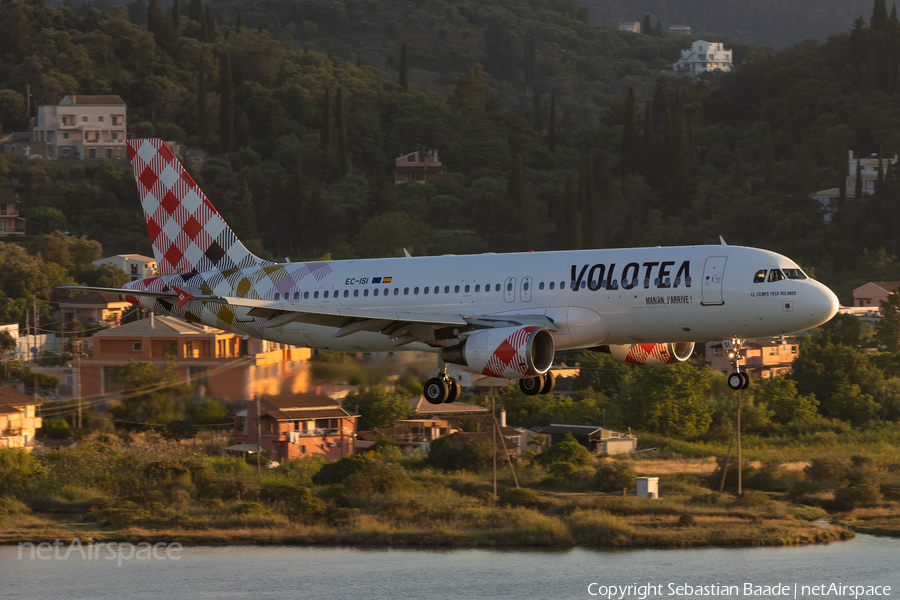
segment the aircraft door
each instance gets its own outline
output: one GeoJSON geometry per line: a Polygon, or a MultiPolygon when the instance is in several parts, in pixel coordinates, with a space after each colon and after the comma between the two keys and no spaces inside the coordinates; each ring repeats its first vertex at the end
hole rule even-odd
{"type": "Polygon", "coordinates": [[[727,256],[713,256],[706,259],[703,276],[702,285],[702,296],[701,305],[706,306],[712,306],[724,304],[722,292],[722,287],[725,264],[727,260],[727,256]]]}
{"type": "Polygon", "coordinates": [[[530,302],[532,295],[533,277],[524,277],[522,280],[521,290],[520,294],[522,302],[530,302]]]}
{"type": "Polygon", "coordinates": [[[504,284],[504,298],[506,302],[511,303],[515,301],[516,297],[516,278],[507,278],[504,284]]]}

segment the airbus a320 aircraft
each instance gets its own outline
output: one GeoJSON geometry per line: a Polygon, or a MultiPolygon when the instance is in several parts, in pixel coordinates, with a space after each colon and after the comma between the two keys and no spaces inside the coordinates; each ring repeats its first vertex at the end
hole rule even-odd
{"type": "MultiPolygon", "coordinates": [[[[129,153],[160,276],[127,283],[123,288],[71,288],[119,293],[129,302],[151,310],[240,334],[297,346],[352,352],[399,350],[429,351],[438,354],[438,375],[425,383],[424,394],[430,403],[454,402],[461,386],[446,374],[446,363],[462,364],[476,373],[515,380],[526,394],[550,393],[556,380],[550,370],[556,350],[589,349],[609,352],[620,361],[642,365],[670,365],[688,360],[696,342],[780,335],[807,329],[829,321],[838,309],[838,299],[827,287],[807,277],[790,258],[765,250],[724,245],[564,251],[286,263],[269,262],[254,255],[239,240],[165,144],[159,139],[128,140],[129,153]]],[[[728,384],[734,389],[746,387],[749,381],[736,361],[728,384]]]]}

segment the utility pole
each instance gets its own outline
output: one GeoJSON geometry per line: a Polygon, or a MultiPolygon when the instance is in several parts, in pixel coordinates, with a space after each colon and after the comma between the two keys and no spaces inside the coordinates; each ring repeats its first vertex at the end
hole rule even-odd
{"type": "MultiPolygon", "coordinates": [[[[497,475],[496,443],[495,439],[496,435],[496,420],[492,419],[491,427],[492,431],[491,442],[493,465],[493,493],[496,498],[498,494],[497,475]]],[[[495,412],[495,406],[493,389],[491,385],[490,389],[491,397],[491,413],[493,418],[495,412]]]]}
{"type": "Polygon", "coordinates": [[[81,396],[80,373],[80,364],[81,348],[80,342],[76,358],[76,378],[78,410],[77,414],[78,418],[78,428],[82,429],[82,400],[81,396]]]}
{"type": "Polygon", "coordinates": [[[742,455],[741,432],[741,390],[737,390],[737,415],[736,419],[737,429],[737,492],[738,496],[742,496],[742,455]]]}
{"type": "Polygon", "coordinates": [[[259,393],[256,396],[256,414],[257,436],[257,456],[258,478],[258,483],[261,484],[261,423],[260,402],[259,393]]]}

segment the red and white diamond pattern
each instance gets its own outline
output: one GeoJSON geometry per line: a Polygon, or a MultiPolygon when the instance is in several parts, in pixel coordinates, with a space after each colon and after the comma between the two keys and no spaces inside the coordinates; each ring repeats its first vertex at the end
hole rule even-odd
{"type": "Polygon", "coordinates": [[[635,344],[628,352],[626,356],[626,362],[639,365],[644,365],[653,358],[660,364],[673,364],[672,358],[669,355],[666,344],[656,344],[648,343],[646,344],[635,344]]]}
{"type": "Polygon", "coordinates": [[[510,371],[529,377],[536,375],[527,368],[525,358],[522,353],[527,347],[526,343],[530,334],[536,329],[535,325],[518,329],[499,345],[494,351],[488,360],[481,374],[493,377],[504,377],[505,372],[510,371]]]}
{"type": "Polygon", "coordinates": [[[158,139],[135,139],[127,142],[134,173],[160,274],[166,275],[250,267],[271,264],[261,260],[244,247],[162,140],[158,139]]]}

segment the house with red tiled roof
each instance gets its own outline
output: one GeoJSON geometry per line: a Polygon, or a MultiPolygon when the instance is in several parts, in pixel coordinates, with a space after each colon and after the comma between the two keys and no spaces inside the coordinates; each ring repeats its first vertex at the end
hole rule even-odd
{"type": "Polygon", "coordinates": [[[259,414],[256,401],[247,401],[245,408],[235,415],[233,435],[236,445],[259,445],[271,460],[282,461],[317,455],[333,460],[353,455],[358,415],[344,409],[339,402],[325,395],[317,394],[287,394],[283,395],[263,395],[258,399],[259,414]],[[257,437],[257,414],[261,415],[258,426],[261,435],[257,437]]]}
{"type": "Polygon", "coordinates": [[[9,386],[1,386],[0,391],[0,448],[10,448],[17,447],[24,448],[33,446],[36,432],[42,425],[42,419],[36,416],[36,409],[42,403],[28,396],[9,386]]]}

